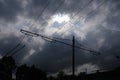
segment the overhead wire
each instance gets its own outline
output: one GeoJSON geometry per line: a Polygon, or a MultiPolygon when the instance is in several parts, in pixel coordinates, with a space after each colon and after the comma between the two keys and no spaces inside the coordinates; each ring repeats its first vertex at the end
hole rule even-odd
{"type": "Polygon", "coordinates": [[[73,41],[71,39],[67,39],[55,37],[52,38],[62,40],[69,41],[73,41]]]}
{"type": "MultiPolygon", "coordinates": [[[[76,40],[77,45],[79,45],[79,46],[84,48],[88,48],[88,46],[86,46],[78,42],[78,40],[76,40]]],[[[89,49],[90,49],[90,48],[89,47],[89,49]]]]}
{"type": "Polygon", "coordinates": [[[69,28],[65,31],[60,34],[60,36],[62,36],[73,28],[73,25],[71,25],[71,28],[69,28]]]}
{"type": "MultiPolygon", "coordinates": [[[[22,36],[24,37],[21,37],[17,45],[16,45],[12,48],[6,52],[4,56],[7,56],[13,52],[20,46],[23,41],[25,37],[25,35],[22,36]]],[[[25,9],[25,6],[22,8],[25,9]]],[[[25,18],[24,19],[25,21],[25,18]]]]}
{"type": "MultiPolygon", "coordinates": [[[[35,20],[37,21],[39,18],[47,8],[49,6],[50,2],[51,1],[47,0],[49,1],[46,5],[42,10],[40,14],[39,14],[35,20]]],[[[58,5],[58,6],[53,13],[57,13],[55,12],[59,9],[57,8],[60,8],[64,2],[64,0],[58,5]]],[[[28,36],[31,36],[38,37],[36,36],[25,33],[24,34],[28,36]]],[[[42,39],[49,41],[51,39],[45,38],[41,37],[43,38],[42,39]]],[[[30,26],[34,26],[35,23],[34,23],[30,26]]],[[[54,38],[58,39],[55,37],[54,37],[54,38]]],[[[63,39],[66,40],[68,39],[63,39]]],[[[59,37],[59,39],[60,39],[60,38],[59,37]]],[[[23,45],[23,47],[24,47],[24,46],[23,45]]]]}
{"type": "MultiPolygon", "coordinates": [[[[4,54],[2,58],[11,56],[12,57],[18,52],[25,47],[25,43],[22,47],[20,47],[23,42],[23,41],[25,37],[25,35],[22,36],[24,37],[20,37],[19,43],[9,50],[5,53],[5,56],[4,54]]],[[[23,8],[25,8],[24,6],[23,8]]],[[[24,19],[25,21],[25,18],[24,19]]]]}
{"type": "MultiPolygon", "coordinates": [[[[59,4],[52,13],[53,14],[55,14],[62,5],[64,4],[65,0],[60,0],[60,3],[59,4]]],[[[52,38],[59,39],[69,41],[70,41],[70,39],[66,39],[54,37],[52,38]]]]}
{"type": "MultiPolygon", "coordinates": [[[[109,0],[105,0],[99,4],[94,10],[90,12],[85,16],[82,18],[85,19],[94,12],[96,12],[98,9],[99,8],[109,0]]],[[[79,16],[78,18],[80,18],[79,16]]]]}
{"type": "MultiPolygon", "coordinates": [[[[32,35],[40,36],[42,38],[50,39],[50,40],[60,43],[70,46],[72,46],[73,48],[73,45],[62,41],[51,38],[47,37],[48,36],[43,36],[43,35],[32,32],[21,29],[20,32],[24,33],[25,32],[29,34],[34,34],[32,35]]],[[[96,53],[93,55],[99,55],[101,53],[91,50],[87,49],[77,46],[74,47],[76,48],[81,49],[92,53],[96,53]]]]}
{"type": "MultiPolygon", "coordinates": [[[[20,40],[20,42],[15,46],[6,53],[5,54],[4,56],[9,56],[7,55],[12,56],[13,56],[18,52],[25,47],[25,43],[21,48],[20,46],[23,41],[25,37],[25,34],[20,40]]],[[[48,5],[47,3],[47,6],[43,8],[42,13],[40,13],[36,19],[37,21],[39,18],[47,7],[48,5]]],[[[33,24],[30,26],[34,26],[34,22],[33,24]]],[[[50,0],[48,0],[48,1],[49,1],[50,0]]],[[[25,19],[25,18],[24,17],[24,19],[25,19]]]]}
{"type": "Polygon", "coordinates": [[[36,20],[37,22],[40,17],[44,12],[46,10],[50,3],[50,0],[48,0],[46,5],[42,10],[38,16],[36,17],[35,22],[30,26],[32,27],[33,25],[34,27],[36,20]]]}
{"type": "MultiPolygon", "coordinates": [[[[46,10],[50,3],[50,1],[48,0],[49,2],[46,4],[46,6],[42,9],[41,13],[36,17],[36,22],[39,18],[44,12],[46,10]]],[[[65,0],[61,0],[61,2],[59,3],[59,5],[55,8],[55,10],[53,11],[53,14],[55,14],[59,8],[63,5],[65,0]]],[[[31,26],[34,26],[35,23],[32,24],[31,26]]],[[[63,40],[69,40],[69,39],[63,39],[63,40]]],[[[57,39],[57,37],[53,37],[57,39]]],[[[44,18],[43,18],[44,19],[44,18]]],[[[27,34],[26,34],[27,35],[27,34]]],[[[32,36],[32,35],[31,35],[32,36]]],[[[35,37],[35,36],[34,37],[35,37]]],[[[36,36],[37,37],[37,36],[36,36]]],[[[60,39],[60,38],[59,39],[60,39]]],[[[61,38],[62,39],[62,38],[61,38]]]]}
{"type": "MultiPolygon", "coordinates": [[[[91,3],[93,0],[90,0],[90,2],[89,3],[91,3]]],[[[38,35],[32,35],[37,37],[38,35]]],[[[45,37],[44,38],[49,39],[50,39],[45,37]]],[[[31,36],[31,34],[28,34],[29,35],[31,36]]],[[[43,36],[41,36],[43,38],[43,36]]],[[[51,40],[53,40],[51,39],[51,40]]],[[[78,14],[78,13],[77,13],[78,14]]],[[[76,16],[76,15],[75,15],[76,16]]],[[[27,33],[26,33],[27,34],[27,33]]],[[[92,52],[92,51],[91,52],[92,52]]]]}
{"type": "Polygon", "coordinates": [[[76,45],[81,47],[84,48],[94,51],[96,51],[96,50],[89,47],[80,43],[76,40],[77,44],[76,45]]]}
{"type": "Polygon", "coordinates": [[[6,53],[5,52],[5,56],[7,56],[13,52],[20,46],[23,41],[24,37],[25,39],[25,34],[22,39],[21,37],[21,39],[20,42],[14,47],[11,49],[6,53]]]}
{"type": "MultiPolygon", "coordinates": [[[[72,19],[76,16],[82,11],[90,5],[94,0],[90,0],[89,2],[82,7],[83,8],[79,10],[81,11],[76,12],[71,18],[72,19]]],[[[58,30],[53,33],[54,34],[55,34],[63,28],[66,27],[64,26],[70,23],[72,23],[71,20],[70,21],[65,23],[63,26],[64,27],[59,28],[58,30]]]]}
{"type": "MultiPolygon", "coordinates": [[[[95,11],[107,1],[108,0],[103,1],[98,7],[97,7],[86,15],[86,17],[88,16],[94,11],[95,11]]],[[[64,31],[61,36],[63,35],[68,31],[74,27],[72,25],[69,29],[68,27],[68,30],[64,31]]],[[[79,20],[80,17],[84,17],[82,16],[78,17],[79,20]]],[[[84,20],[85,17],[83,18],[84,20]]]]}
{"type": "MultiPolygon", "coordinates": [[[[81,11],[76,12],[76,14],[71,17],[74,18],[76,15],[78,15],[82,10],[89,6],[88,5],[90,5],[90,3],[92,3],[93,0],[91,0],[88,3],[82,7],[81,11]]],[[[64,0],[62,1],[61,4],[59,4],[59,6],[56,8],[56,10],[54,11],[54,14],[58,10],[58,8],[60,8],[64,2],[64,0]]],[[[52,34],[54,34],[57,33],[59,30],[61,30],[63,27],[60,28],[52,34]]],[[[72,41],[70,39],[63,39],[62,37],[61,40],[72,41]]],[[[65,33],[67,32],[62,33],[60,36],[65,33]]],[[[68,22],[63,25],[65,26],[68,22]]],[[[58,39],[57,37],[54,37],[55,38],[58,39]]],[[[70,29],[66,30],[69,31],[70,29]]],[[[60,38],[59,38],[60,39],[60,38]]]]}
{"type": "MultiPolygon", "coordinates": [[[[64,1],[62,2],[60,3],[62,4],[58,4],[60,5],[56,8],[55,13],[57,9],[62,5],[64,1]]],[[[90,0],[88,3],[87,5],[88,7],[88,4],[89,4],[94,0],[90,0]]],[[[48,3],[45,8],[44,6],[43,13],[45,9],[46,9],[48,5],[48,3]]],[[[81,11],[79,11],[72,17],[74,17],[81,11]]],[[[39,16],[39,17],[36,18],[39,19],[39,18],[42,14],[42,12],[39,16]]],[[[87,7],[85,7],[81,8],[83,9],[87,7]]],[[[37,34],[36,37],[38,36],[37,34]]],[[[27,35],[30,35],[31,36],[30,34],[27,35]]],[[[33,34],[32,37],[33,36],[34,36],[33,34]]],[[[46,38],[45,36],[44,38],[46,38]]],[[[26,32],[26,34],[27,34],[27,33],[26,32]]],[[[41,35],[41,37],[42,37],[42,36],[41,35]]],[[[48,39],[49,39],[49,38],[48,37],[48,39]]]]}
{"type": "Polygon", "coordinates": [[[55,14],[62,5],[64,4],[65,0],[61,0],[63,1],[59,0],[62,1],[60,3],[53,12],[52,14],[55,14]]]}
{"type": "Polygon", "coordinates": [[[13,52],[12,52],[10,56],[14,56],[14,55],[25,47],[25,43],[24,45],[13,52]]]}
{"type": "MultiPolygon", "coordinates": [[[[46,5],[42,10],[38,16],[36,17],[35,22],[36,20],[37,22],[40,17],[44,12],[50,4],[50,0],[48,0],[48,1],[46,5]]],[[[61,7],[64,2],[64,0],[62,1],[61,2],[57,7],[53,13],[53,14],[61,7]]],[[[34,23],[30,26],[34,26],[35,23],[34,23]]],[[[43,17],[43,19],[44,19],[44,18],[43,17]]]]}

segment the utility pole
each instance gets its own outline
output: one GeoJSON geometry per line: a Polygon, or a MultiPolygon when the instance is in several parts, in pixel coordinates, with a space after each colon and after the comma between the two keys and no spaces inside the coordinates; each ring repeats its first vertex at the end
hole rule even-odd
{"type": "Polygon", "coordinates": [[[75,45],[75,37],[73,36],[72,44],[67,43],[56,39],[45,36],[44,35],[33,32],[32,32],[25,30],[21,29],[20,32],[25,33],[23,34],[35,37],[38,37],[39,36],[43,38],[43,39],[47,39],[53,41],[66,45],[71,46],[73,50],[72,57],[72,74],[73,80],[75,79],[75,48],[76,48],[86,51],[93,53],[95,54],[93,55],[100,55],[100,52],[99,52],[92,50],[80,47],[75,45]]]}
{"type": "Polygon", "coordinates": [[[73,80],[74,80],[75,76],[75,37],[73,35],[73,41],[72,39],[73,43],[73,47],[72,60],[72,72],[73,80]]]}

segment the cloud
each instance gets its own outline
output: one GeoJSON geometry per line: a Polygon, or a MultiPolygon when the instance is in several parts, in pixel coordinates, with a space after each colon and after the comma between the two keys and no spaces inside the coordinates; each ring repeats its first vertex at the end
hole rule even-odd
{"type": "Polygon", "coordinates": [[[17,17],[18,14],[20,14],[22,9],[21,4],[22,4],[21,1],[17,0],[10,0],[12,1],[6,0],[0,0],[0,17],[2,20],[9,21],[15,21],[17,17]]]}
{"type": "MultiPolygon", "coordinates": [[[[82,70],[89,65],[93,67],[89,70],[92,70],[96,66],[100,69],[106,69],[113,68],[119,66],[116,58],[115,57],[116,55],[120,55],[119,52],[120,52],[119,47],[119,37],[120,33],[119,29],[119,25],[120,17],[119,19],[120,12],[119,7],[120,1],[118,0],[112,0],[106,1],[102,0],[94,0],[90,2],[86,0],[65,0],[63,3],[63,0],[55,1],[57,0],[28,0],[21,1],[19,0],[12,0],[11,1],[5,0],[0,0],[0,44],[1,46],[0,51],[2,56],[5,53],[17,44],[23,35],[19,32],[20,28],[24,29],[45,35],[46,35],[52,38],[57,37],[59,38],[70,39],[72,40],[72,37],[74,34],[77,40],[76,45],[79,43],[83,44],[79,47],[92,48],[101,52],[101,56],[95,56],[91,54],[88,54],[88,52],[77,49],[76,50],[76,68],[82,70]],[[67,21],[64,21],[60,23],[55,21],[53,21],[53,16],[58,15],[70,15],[68,16],[71,22],[67,21]],[[89,5],[85,7],[83,6],[87,4],[89,3],[89,5]],[[115,65],[113,66],[109,67],[111,66],[109,65],[115,65]],[[79,12],[78,14],[76,13],[79,12]]],[[[14,57],[18,64],[21,63],[26,63],[30,65],[34,64],[38,67],[47,71],[52,72],[56,72],[62,70],[66,70],[71,68],[72,52],[72,47],[67,46],[59,43],[53,42],[48,42],[46,41],[42,38],[38,38],[36,37],[34,38],[26,36],[22,44],[26,45],[25,49],[22,50],[17,54],[14,57]]],[[[72,41],[61,40],[67,43],[72,44],[72,41]]]]}

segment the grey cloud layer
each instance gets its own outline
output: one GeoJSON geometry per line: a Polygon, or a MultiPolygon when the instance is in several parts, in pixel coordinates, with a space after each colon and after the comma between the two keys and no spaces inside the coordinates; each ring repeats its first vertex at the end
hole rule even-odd
{"type": "Polygon", "coordinates": [[[0,18],[7,21],[15,20],[17,15],[21,13],[22,9],[21,5],[21,1],[17,0],[10,0],[12,1],[8,0],[1,0],[0,3],[0,18]]]}
{"type": "MultiPolygon", "coordinates": [[[[106,65],[111,65],[111,61],[116,67],[119,64],[115,62],[116,60],[117,59],[113,56],[119,55],[120,50],[118,49],[120,48],[119,43],[120,37],[119,39],[120,34],[119,29],[120,29],[119,25],[120,17],[119,18],[120,12],[119,8],[120,6],[120,1],[118,0],[110,0],[94,12],[88,16],[87,16],[86,20],[86,24],[89,23],[91,27],[91,25],[96,24],[96,25],[95,29],[90,30],[86,30],[88,31],[85,36],[85,39],[83,40],[79,39],[80,42],[84,44],[83,42],[87,42],[85,40],[87,40],[88,46],[94,46],[92,47],[98,49],[103,53],[99,56],[93,56],[90,54],[84,54],[84,51],[80,50],[76,50],[76,65],[81,65],[85,63],[92,63],[95,65],[99,65],[99,67],[107,69],[111,66],[103,66],[106,65]],[[101,23],[97,24],[97,20],[102,20],[101,23]],[[96,47],[100,46],[99,47],[99,48],[96,47]]],[[[35,64],[40,68],[44,69],[51,72],[55,72],[63,69],[71,67],[71,55],[72,51],[71,47],[66,46],[58,43],[51,43],[45,42],[45,43],[42,47],[42,49],[39,53],[39,45],[44,42],[42,42],[39,44],[35,44],[32,38],[28,39],[31,40],[30,42],[24,41],[24,45],[25,43],[27,48],[20,52],[18,57],[16,54],[15,58],[17,62],[21,61],[24,56],[33,48],[36,52],[26,61],[25,62],[31,65],[31,64],[35,64]],[[29,47],[28,43],[34,44],[33,45],[33,47],[29,47]]],[[[13,23],[19,22],[18,16],[29,18],[33,20],[35,20],[38,14],[39,14],[49,1],[49,0],[24,0],[24,2],[20,0],[1,0],[0,3],[0,23],[8,24],[7,21],[10,24],[14,25],[13,23]]],[[[64,4],[61,6],[57,12],[63,13],[67,13],[71,15],[72,15],[79,10],[83,8],[81,7],[89,1],[87,0],[65,0],[64,4]]],[[[47,20],[49,20],[52,15],[55,14],[54,12],[58,6],[62,1],[63,0],[50,0],[50,5],[49,3],[48,7],[43,13],[42,18],[41,16],[38,22],[44,24],[42,25],[46,25],[48,24],[47,20]]],[[[19,36],[12,35],[7,36],[9,37],[0,38],[0,42],[1,48],[4,48],[3,52],[7,52],[4,50],[10,50],[9,46],[15,46],[18,42],[18,40],[19,36]]],[[[100,0],[94,0],[91,5],[91,6],[86,8],[83,12],[82,12],[77,16],[86,15],[89,11],[94,10],[94,8],[102,1],[100,0]]],[[[11,27],[10,25],[7,29],[3,28],[6,32],[6,34],[0,34],[1,36],[5,36],[7,34],[12,34],[7,30],[11,27]]],[[[35,27],[32,27],[32,31],[36,31],[38,30],[33,28],[35,27]]],[[[65,38],[69,38],[72,36],[71,35],[65,37],[65,38]]],[[[3,56],[5,54],[1,52],[3,51],[0,51],[3,56]]],[[[76,34],[77,37],[81,34],[76,34]]],[[[56,36],[61,37],[59,34],[56,36]]],[[[4,26],[0,25],[1,28],[4,26]]],[[[16,26],[15,28],[14,27],[16,33],[16,26]]],[[[19,33],[15,34],[17,35],[18,34],[19,35],[19,33]]],[[[87,28],[90,29],[92,28],[87,28]]]]}

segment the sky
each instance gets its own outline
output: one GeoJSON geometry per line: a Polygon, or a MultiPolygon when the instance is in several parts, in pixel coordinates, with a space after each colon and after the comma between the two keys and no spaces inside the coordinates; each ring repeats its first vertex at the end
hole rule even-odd
{"type": "Polygon", "coordinates": [[[30,66],[33,64],[37,67],[41,69],[50,73],[55,73],[61,71],[63,71],[67,73],[71,73],[72,63],[72,47],[59,43],[44,38],[25,35],[19,31],[22,29],[40,34],[46,36],[50,38],[55,39],[62,41],[66,43],[72,44],[72,37],[75,36],[75,45],[83,48],[92,50],[97,51],[98,51],[102,54],[96,56],[91,53],[84,50],[79,49],[75,49],[75,66],[76,74],[82,72],[86,71],[89,73],[93,72],[96,70],[106,70],[113,69],[120,66],[119,61],[120,63],[120,59],[115,57],[120,55],[120,47],[119,43],[120,37],[120,28],[119,24],[120,18],[120,8],[119,10],[120,5],[120,1],[118,0],[0,0],[0,53],[0,57],[5,56],[6,53],[13,48],[20,42],[21,46],[25,44],[25,48],[16,53],[13,57],[16,61],[16,64],[19,65],[26,64],[30,66]]]}

